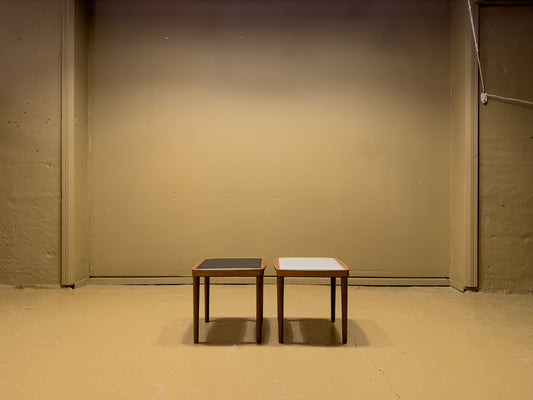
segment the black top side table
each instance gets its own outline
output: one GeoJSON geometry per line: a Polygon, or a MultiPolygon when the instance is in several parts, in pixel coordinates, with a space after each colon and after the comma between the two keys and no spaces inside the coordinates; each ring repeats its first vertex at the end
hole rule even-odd
{"type": "Polygon", "coordinates": [[[204,276],[205,312],[205,323],[209,322],[209,291],[210,277],[256,277],[256,337],[257,343],[261,343],[261,335],[263,316],[263,285],[264,271],[266,266],[263,258],[212,258],[208,259],[203,259],[192,267],[193,287],[193,321],[194,343],[198,343],[199,313],[199,295],[200,277],[204,276]]]}

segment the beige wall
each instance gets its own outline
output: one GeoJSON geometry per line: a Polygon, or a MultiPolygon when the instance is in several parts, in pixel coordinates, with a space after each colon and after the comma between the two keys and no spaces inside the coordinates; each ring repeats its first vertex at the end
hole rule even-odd
{"type": "Polygon", "coordinates": [[[23,285],[39,284],[52,285],[59,283],[61,242],[60,237],[61,218],[60,214],[61,152],[60,132],[61,120],[61,0],[9,1],[2,0],[0,4],[0,93],[0,284],[23,285]]]}
{"type": "MultiPolygon", "coordinates": [[[[480,288],[484,290],[504,290],[516,292],[533,291],[533,108],[490,99],[486,106],[480,106],[480,288]]],[[[480,16],[480,28],[481,58],[488,93],[533,101],[533,83],[531,66],[533,62],[533,7],[483,7],[480,16]]]]}
{"type": "Polygon", "coordinates": [[[190,266],[201,257],[262,255],[270,263],[275,256],[336,256],[347,262],[358,276],[448,277],[449,271],[449,154],[450,112],[449,89],[449,13],[447,1],[311,2],[186,2],[96,1],[90,100],[90,122],[92,185],[91,276],[190,274],[190,266]]]}
{"type": "MultiPolygon", "coordinates": [[[[362,269],[362,274],[393,274],[407,266],[422,274],[430,270],[448,275],[446,240],[450,241],[451,275],[461,273],[461,235],[441,238],[442,229],[454,229],[463,217],[456,213],[461,187],[454,175],[461,176],[460,130],[453,128],[464,122],[460,105],[432,95],[448,89],[445,82],[424,73],[414,81],[412,71],[419,63],[445,74],[451,60],[452,95],[461,90],[452,79],[461,75],[461,55],[453,52],[453,44],[468,47],[457,32],[450,32],[450,61],[435,51],[441,65],[432,60],[436,38],[439,49],[446,49],[445,4],[440,2],[402,8],[383,2],[350,13],[335,7],[324,13],[316,2],[301,12],[308,24],[294,24],[301,17],[289,8],[268,13],[251,10],[244,20],[223,12],[219,23],[211,6],[198,15],[181,16],[183,29],[176,27],[174,14],[162,19],[160,7],[154,7],[133,31],[126,22],[144,12],[133,6],[125,16],[107,9],[98,23],[102,55],[120,48],[121,54],[94,59],[92,103],[94,159],[118,157],[108,170],[93,171],[93,178],[101,179],[93,200],[93,272],[111,267],[120,272],[131,266],[166,272],[186,271],[194,258],[205,255],[262,254],[267,257],[311,252],[317,255],[334,253],[362,269]],[[259,161],[248,154],[243,161],[233,158],[238,150],[258,149],[259,161]],[[446,198],[447,187],[430,178],[438,175],[450,182],[451,203],[446,198]],[[446,165],[451,140],[451,175],[439,169],[446,165]],[[440,113],[441,107],[452,112],[452,127],[440,113]],[[432,204],[434,190],[442,195],[442,201],[432,204]],[[251,219],[259,220],[259,228],[245,224],[251,219]],[[431,58],[417,59],[431,47],[431,58]],[[157,27],[147,23],[152,17],[160,22],[157,27]],[[433,184],[427,192],[416,185],[433,184]],[[281,161],[290,153],[296,162],[281,161]],[[449,222],[441,215],[451,209],[449,222]],[[139,48],[153,57],[140,57],[139,48]],[[94,112],[109,105],[110,112],[94,112]],[[219,215],[215,225],[206,221],[219,215]],[[109,243],[98,242],[100,233],[109,243]],[[120,21],[114,29],[112,17],[120,21]],[[263,68],[272,60],[274,68],[263,68]]],[[[0,43],[3,49],[0,102],[0,284],[58,284],[60,280],[60,218],[61,1],[4,1],[0,1],[0,43]]],[[[531,168],[529,145],[530,110],[492,101],[481,110],[480,287],[485,290],[531,290],[530,196],[527,191],[531,168]]],[[[490,88],[503,94],[526,97],[531,94],[530,79],[510,79],[527,76],[513,60],[525,60],[530,23],[523,8],[481,16],[482,51],[490,88]],[[504,12],[520,12],[512,17],[504,12]]],[[[452,4],[451,18],[462,18],[459,11],[452,4]]],[[[87,194],[79,187],[76,193],[80,200],[87,194]]],[[[82,255],[87,243],[77,243],[82,255]]]]}

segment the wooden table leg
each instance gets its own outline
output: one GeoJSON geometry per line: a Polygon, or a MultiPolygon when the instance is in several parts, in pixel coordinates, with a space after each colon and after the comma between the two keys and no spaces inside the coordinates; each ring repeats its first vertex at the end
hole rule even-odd
{"type": "Polygon", "coordinates": [[[196,276],[193,276],[193,327],[194,343],[198,343],[198,338],[199,318],[199,287],[200,277],[196,276]]]}
{"type": "Polygon", "coordinates": [[[348,277],[341,277],[341,286],[342,308],[342,338],[343,344],[347,343],[347,313],[348,304],[347,297],[348,277]]]}
{"type": "Polygon", "coordinates": [[[334,322],[335,322],[335,311],[336,291],[336,277],[331,277],[331,321],[334,322]]]}
{"type": "Polygon", "coordinates": [[[204,278],[204,285],[205,305],[205,323],[209,322],[209,314],[210,294],[210,277],[206,276],[204,278]]]}
{"type": "Polygon", "coordinates": [[[263,276],[257,276],[256,279],[256,339],[257,343],[261,343],[262,332],[263,310],[263,276]]]}
{"type": "Polygon", "coordinates": [[[283,339],[284,309],[284,277],[277,276],[277,288],[278,322],[278,335],[279,343],[283,343],[283,339]]]}

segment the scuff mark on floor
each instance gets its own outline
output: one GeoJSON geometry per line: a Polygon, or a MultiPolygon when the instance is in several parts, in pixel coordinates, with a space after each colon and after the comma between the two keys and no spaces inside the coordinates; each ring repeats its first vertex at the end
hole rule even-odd
{"type": "Polygon", "coordinates": [[[162,383],[158,382],[156,382],[156,387],[160,389],[158,391],[154,393],[154,398],[153,396],[152,400],[155,400],[156,396],[158,398],[160,398],[162,391],[163,393],[162,383]]]}
{"type": "Polygon", "coordinates": [[[230,356],[232,351],[239,345],[235,344],[228,349],[227,360],[229,361],[230,356]]]}

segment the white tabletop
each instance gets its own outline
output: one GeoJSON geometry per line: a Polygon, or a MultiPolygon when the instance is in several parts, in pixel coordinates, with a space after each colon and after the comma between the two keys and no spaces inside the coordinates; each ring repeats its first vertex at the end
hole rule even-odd
{"type": "Polygon", "coordinates": [[[279,268],[286,270],[344,270],[344,267],[340,264],[333,258],[315,257],[285,257],[283,258],[279,258],[279,268]]]}

